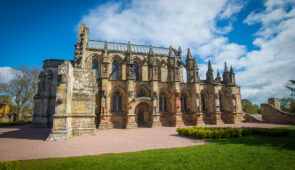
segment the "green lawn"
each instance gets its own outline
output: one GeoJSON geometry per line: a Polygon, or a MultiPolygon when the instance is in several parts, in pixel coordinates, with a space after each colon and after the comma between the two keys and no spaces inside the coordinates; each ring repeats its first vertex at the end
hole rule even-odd
{"type": "Polygon", "coordinates": [[[295,126],[282,128],[291,131],[291,136],[287,137],[246,136],[248,137],[213,140],[209,140],[213,143],[204,145],[181,148],[167,149],[153,150],[130,153],[118,154],[108,154],[97,156],[90,156],[66,158],[45,159],[35,160],[19,161],[17,167],[20,169],[34,169],[38,170],[43,169],[120,169],[201,169],[260,169],[295,169],[295,126]]]}

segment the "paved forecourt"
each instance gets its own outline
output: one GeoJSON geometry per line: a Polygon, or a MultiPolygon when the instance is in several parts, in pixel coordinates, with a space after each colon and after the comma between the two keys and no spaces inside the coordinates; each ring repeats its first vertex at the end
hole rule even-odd
{"type": "MultiPolygon", "coordinates": [[[[45,158],[77,156],[90,155],[97,155],[107,153],[114,153],[131,152],[145,150],[191,146],[196,145],[206,144],[207,142],[200,140],[177,136],[176,127],[149,128],[127,129],[98,130],[96,136],[79,136],[63,141],[45,141],[51,129],[46,128],[32,128],[30,124],[25,126],[10,127],[4,128],[0,128],[0,161],[20,160],[45,158]]],[[[282,126],[282,125],[250,123],[243,123],[245,124],[223,125],[224,126],[230,126],[239,127],[243,126],[250,127],[269,127],[282,126]]]]}

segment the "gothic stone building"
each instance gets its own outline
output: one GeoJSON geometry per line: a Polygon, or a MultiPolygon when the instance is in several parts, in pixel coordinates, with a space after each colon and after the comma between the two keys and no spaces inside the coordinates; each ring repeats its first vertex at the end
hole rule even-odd
{"type": "Polygon", "coordinates": [[[216,78],[213,77],[213,70],[209,60],[208,69],[205,81],[199,78],[199,71],[196,59],[192,57],[190,50],[188,48],[186,63],[182,63],[182,52],[181,47],[177,50],[171,47],[167,48],[130,44],[108,42],[89,40],[89,29],[83,24],[79,26],[78,41],[75,47],[75,57],[74,61],[48,59],[44,61],[43,71],[39,75],[39,88],[35,99],[33,124],[40,127],[53,127],[48,140],[59,140],[82,134],[94,134],[96,129],[176,126],[231,123],[239,123],[242,115],[240,88],[235,83],[235,75],[233,69],[228,70],[226,64],[222,79],[218,71],[216,78]],[[183,68],[186,68],[187,76],[187,83],[183,79],[183,68]]]}

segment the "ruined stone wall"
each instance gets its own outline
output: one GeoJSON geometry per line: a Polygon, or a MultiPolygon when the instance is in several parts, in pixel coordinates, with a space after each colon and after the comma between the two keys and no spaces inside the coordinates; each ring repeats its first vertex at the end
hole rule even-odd
{"type": "Polygon", "coordinates": [[[38,92],[34,97],[34,110],[32,123],[34,126],[41,127],[52,127],[53,120],[53,116],[55,112],[56,89],[57,85],[58,73],[58,66],[62,64],[65,60],[48,60],[44,60],[44,62],[43,70],[40,74],[39,79],[39,83],[38,92]]]}
{"type": "Polygon", "coordinates": [[[97,86],[95,72],[94,70],[85,69],[81,69],[75,68],[73,71],[73,75],[74,79],[73,84],[73,88],[71,94],[72,98],[71,107],[72,121],[73,135],[88,134],[92,134],[94,133],[95,125],[95,118],[96,100],[95,100],[97,92],[97,86]]]}
{"type": "Polygon", "coordinates": [[[261,107],[262,121],[266,123],[270,123],[287,124],[295,124],[295,114],[293,114],[285,112],[282,111],[269,104],[261,104],[261,107]]]}
{"type": "Polygon", "coordinates": [[[67,139],[74,135],[89,134],[94,134],[95,130],[95,106],[96,108],[95,98],[97,87],[95,73],[93,70],[85,69],[73,68],[72,64],[68,61],[64,61],[66,62],[58,67],[58,83],[56,93],[56,104],[52,131],[47,140],[60,140],[67,139]]]}

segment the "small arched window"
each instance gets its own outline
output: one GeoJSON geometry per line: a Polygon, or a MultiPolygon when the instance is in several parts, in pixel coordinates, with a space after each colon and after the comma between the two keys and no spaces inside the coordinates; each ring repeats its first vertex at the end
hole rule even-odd
{"type": "Polygon", "coordinates": [[[223,94],[219,93],[219,103],[220,111],[223,112],[224,110],[223,100],[222,95],[223,94]]]}
{"type": "Polygon", "coordinates": [[[113,95],[112,100],[112,111],[115,112],[121,112],[122,110],[122,97],[120,93],[121,92],[117,92],[113,95]]]}
{"type": "Polygon", "coordinates": [[[99,67],[98,62],[95,58],[92,62],[92,70],[93,68],[96,72],[95,75],[96,73],[96,78],[98,78],[99,72],[99,67]]]}
{"type": "Polygon", "coordinates": [[[147,95],[143,89],[141,88],[140,88],[137,93],[136,97],[146,97],[147,95]]]}
{"type": "Polygon", "coordinates": [[[202,108],[202,112],[205,113],[206,111],[205,102],[205,98],[204,94],[201,94],[201,100],[202,108]]]}
{"type": "Polygon", "coordinates": [[[115,60],[114,60],[112,64],[112,69],[111,78],[114,80],[119,80],[119,62],[115,60]]]}
{"type": "Polygon", "coordinates": [[[181,94],[181,108],[182,112],[187,112],[187,99],[185,94],[181,94]]]}
{"type": "Polygon", "coordinates": [[[137,62],[134,62],[134,76],[136,81],[140,80],[139,79],[139,66],[137,62]]]}
{"type": "Polygon", "coordinates": [[[160,112],[167,112],[167,102],[166,95],[163,93],[161,93],[159,101],[159,108],[160,112]]]}

